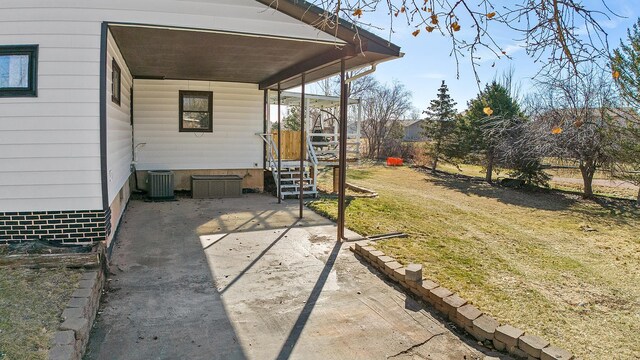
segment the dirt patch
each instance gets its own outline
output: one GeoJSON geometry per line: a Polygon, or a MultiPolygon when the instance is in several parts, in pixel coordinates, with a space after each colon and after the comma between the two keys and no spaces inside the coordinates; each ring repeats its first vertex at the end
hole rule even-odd
{"type": "Polygon", "coordinates": [[[312,243],[324,243],[332,241],[332,238],[330,238],[326,236],[311,235],[308,240],[312,243]]]}
{"type": "Polygon", "coordinates": [[[4,245],[0,246],[0,255],[36,254],[51,254],[74,253],[86,253],[91,252],[93,245],[86,245],[64,244],[57,242],[42,240],[36,240],[32,241],[28,241],[15,244],[4,245]]]}

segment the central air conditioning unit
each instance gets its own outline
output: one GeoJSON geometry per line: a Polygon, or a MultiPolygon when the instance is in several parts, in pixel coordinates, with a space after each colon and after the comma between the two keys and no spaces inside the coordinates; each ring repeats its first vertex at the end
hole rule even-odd
{"type": "Polygon", "coordinates": [[[172,171],[166,170],[154,170],[152,171],[148,171],[148,177],[147,179],[149,192],[148,193],[148,197],[152,200],[161,200],[174,199],[174,175],[172,171]]]}

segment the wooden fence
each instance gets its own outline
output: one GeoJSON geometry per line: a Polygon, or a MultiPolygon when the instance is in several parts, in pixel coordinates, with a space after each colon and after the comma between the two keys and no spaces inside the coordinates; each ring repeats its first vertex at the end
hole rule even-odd
{"type": "MultiPolygon", "coordinates": [[[[298,131],[282,130],[281,156],[282,160],[300,160],[300,132],[298,131]]],[[[274,142],[277,147],[278,139],[278,131],[272,132],[274,142]]],[[[305,147],[303,155],[306,160],[306,147],[305,147]]]]}

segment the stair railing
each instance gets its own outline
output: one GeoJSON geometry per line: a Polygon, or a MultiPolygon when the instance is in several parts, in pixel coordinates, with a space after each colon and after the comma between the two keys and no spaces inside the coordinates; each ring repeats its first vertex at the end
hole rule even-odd
{"type": "MultiPolygon", "coordinates": [[[[277,146],[273,138],[273,134],[267,133],[256,133],[256,135],[260,136],[267,145],[267,160],[269,168],[272,172],[276,185],[281,189],[281,185],[278,180],[278,174],[277,163],[278,151],[277,146]]],[[[307,153],[306,159],[309,166],[313,167],[313,175],[312,190],[317,192],[318,163],[319,163],[317,155],[309,133],[306,136],[307,153]]],[[[304,186],[304,182],[301,178],[299,186],[304,186]]]]}
{"type": "Polygon", "coordinates": [[[267,158],[269,169],[271,170],[274,180],[279,189],[280,187],[277,171],[278,173],[278,167],[277,163],[278,151],[277,147],[273,138],[273,135],[269,133],[255,133],[259,136],[264,140],[267,145],[267,158]]]}

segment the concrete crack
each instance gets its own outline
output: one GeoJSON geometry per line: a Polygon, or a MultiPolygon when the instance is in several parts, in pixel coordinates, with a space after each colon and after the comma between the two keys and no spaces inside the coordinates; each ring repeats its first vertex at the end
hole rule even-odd
{"type": "Polygon", "coordinates": [[[415,344],[404,350],[398,353],[391,356],[388,356],[387,359],[391,359],[399,356],[402,355],[408,354],[410,352],[414,349],[426,344],[428,342],[434,338],[438,336],[444,335],[444,333],[438,333],[440,334],[435,334],[431,336],[422,342],[415,344]]]}

